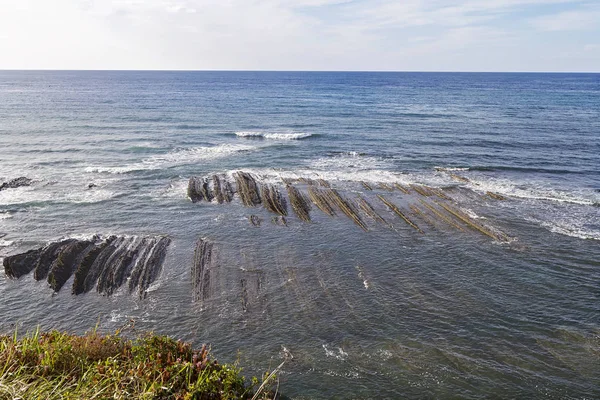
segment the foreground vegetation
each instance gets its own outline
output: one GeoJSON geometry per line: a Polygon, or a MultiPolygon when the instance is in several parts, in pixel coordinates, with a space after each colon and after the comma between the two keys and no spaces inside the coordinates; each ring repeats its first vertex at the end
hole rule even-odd
{"type": "Polygon", "coordinates": [[[94,331],[81,336],[55,331],[43,333],[37,331],[22,338],[16,336],[0,336],[0,399],[119,399],[124,398],[147,399],[223,399],[272,398],[274,393],[259,393],[267,385],[262,384],[257,393],[253,392],[259,381],[255,378],[248,384],[236,365],[220,364],[210,358],[206,346],[194,351],[190,344],[153,334],[147,334],[136,339],[127,339],[119,335],[102,335],[94,331]]]}

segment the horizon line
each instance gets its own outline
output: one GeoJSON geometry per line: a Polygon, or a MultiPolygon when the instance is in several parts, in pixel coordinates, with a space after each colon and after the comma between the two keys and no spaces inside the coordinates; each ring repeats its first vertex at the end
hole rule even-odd
{"type": "Polygon", "coordinates": [[[302,70],[284,69],[280,70],[268,69],[64,69],[42,68],[26,68],[22,69],[6,68],[0,68],[1,72],[277,72],[308,73],[453,73],[512,74],[600,74],[600,71],[477,71],[439,70],[307,70],[302,70]]]}

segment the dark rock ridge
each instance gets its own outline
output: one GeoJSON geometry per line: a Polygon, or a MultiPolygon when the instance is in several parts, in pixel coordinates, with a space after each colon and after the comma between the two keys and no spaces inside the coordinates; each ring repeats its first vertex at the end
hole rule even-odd
{"type": "Polygon", "coordinates": [[[191,271],[192,278],[193,296],[193,301],[202,301],[207,299],[210,294],[210,272],[213,261],[213,243],[204,238],[200,238],[197,243],[194,255],[194,260],[191,271]]]}
{"type": "Polygon", "coordinates": [[[13,278],[19,278],[24,275],[29,274],[35,267],[41,253],[41,249],[34,249],[36,250],[31,250],[24,253],[8,257],[5,257],[3,262],[5,273],[8,277],[13,278]]]}
{"type": "Polygon", "coordinates": [[[111,295],[129,279],[128,285],[130,292],[137,291],[140,297],[144,297],[148,288],[156,279],[160,273],[171,241],[168,237],[111,236],[106,238],[96,236],[88,240],[68,239],[51,243],[44,247],[4,258],[3,263],[6,275],[12,278],[18,278],[33,271],[35,280],[46,279],[53,290],[57,293],[74,274],[72,293],[76,295],[87,292],[95,287],[100,294],[111,295]]]}
{"type": "Polygon", "coordinates": [[[30,186],[33,181],[29,178],[25,177],[19,177],[8,182],[2,183],[0,186],[0,191],[4,190],[5,189],[16,188],[24,186],[30,186]]]}
{"type": "Polygon", "coordinates": [[[189,180],[187,193],[189,198],[195,203],[197,202],[204,201],[210,202],[214,199],[221,204],[225,202],[231,202],[234,192],[231,183],[227,181],[224,176],[214,175],[211,177],[202,177],[192,176],[189,180]]]}

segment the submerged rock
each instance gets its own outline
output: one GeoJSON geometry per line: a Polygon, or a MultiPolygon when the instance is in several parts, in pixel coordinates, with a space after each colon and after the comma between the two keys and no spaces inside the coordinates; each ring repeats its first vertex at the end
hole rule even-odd
{"type": "Polygon", "coordinates": [[[212,262],[213,247],[213,243],[206,239],[200,238],[197,243],[194,255],[194,260],[191,271],[192,276],[193,296],[193,301],[199,301],[207,299],[209,295],[210,283],[210,270],[212,262]]]}
{"type": "Polygon", "coordinates": [[[4,190],[5,189],[16,188],[24,186],[30,186],[33,181],[32,179],[25,177],[20,177],[4,183],[0,186],[0,191],[4,190]]]}

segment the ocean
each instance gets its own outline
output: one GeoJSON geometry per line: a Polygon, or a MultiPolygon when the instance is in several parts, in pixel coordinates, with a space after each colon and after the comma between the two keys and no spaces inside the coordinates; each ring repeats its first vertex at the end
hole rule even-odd
{"type": "Polygon", "coordinates": [[[238,362],[247,375],[259,375],[279,365],[287,351],[293,355],[279,374],[281,392],[294,399],[343,398],[504,398],[587,399],[600,397],[600,74],[449,73],[0,71],[0,184],[22,176],[32,179],[30,185],[0,190],[0,259],[67,238],[162,235],[172,239],[159,275],[139,297],[122,287],[110,296],[94,291],[72,296],[69,282],[57,293],[28,274],[16,280],[0,274],[0,333],[53,328],[81,333],[96,327],[108,333],[134,320],[136,330],[166,334],[200,345],[207,342],[220,362],[238,362]],[[239,171],[249,173],[263,193],[269,187],[284,199],[285,220],[263,203],[246,208],[237,179],[239,171]],[[189,177],[212,178],[215,174],[238,191],[230,202],[189,200],[189,177]],[[210,273],[199,297],[192,276],[196,243],[201,237],[214,245],[210,273]],[[288,188],[296,188],[311,207],[309,222],[297,217],[288,188]]]}

